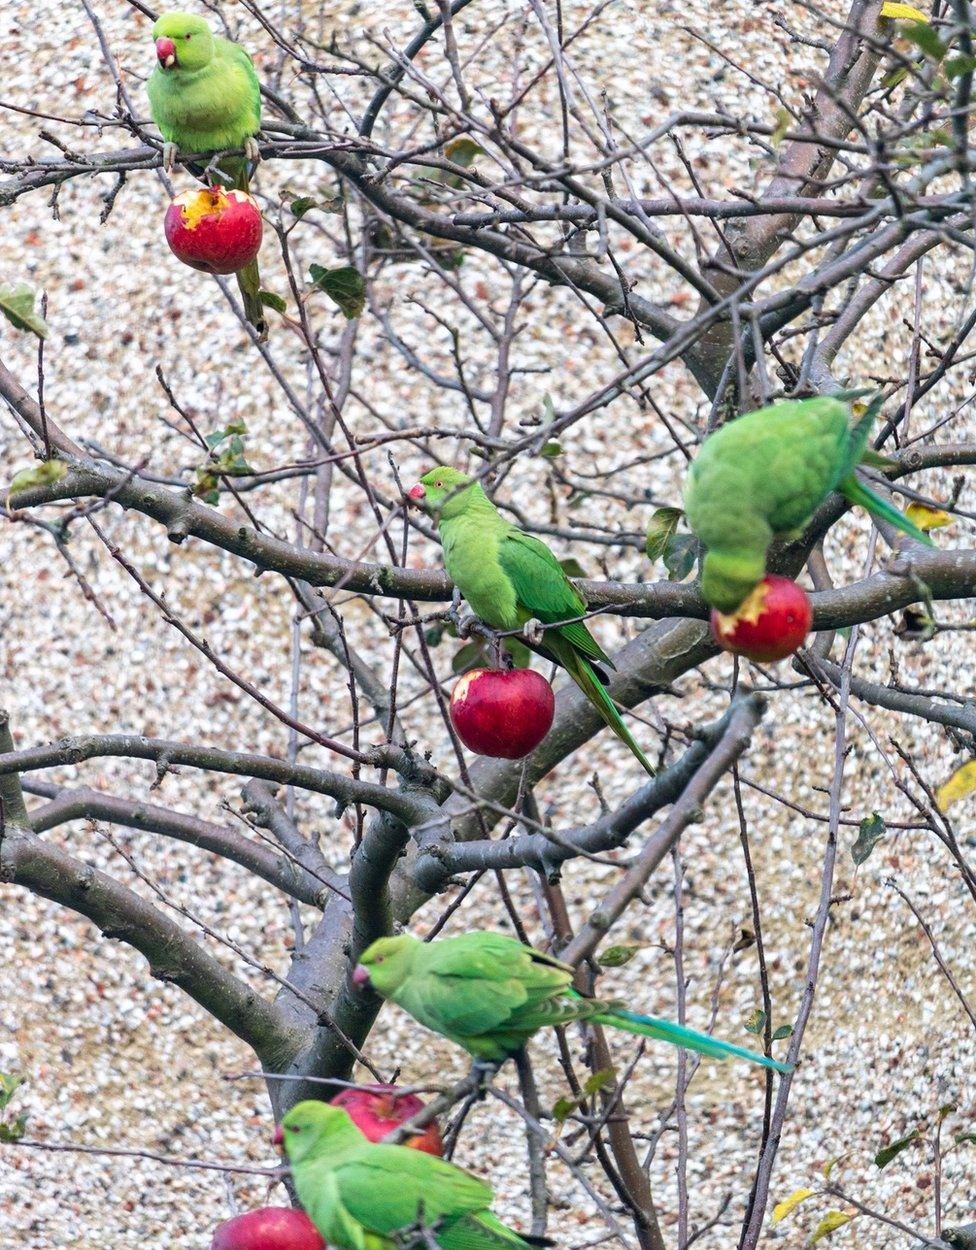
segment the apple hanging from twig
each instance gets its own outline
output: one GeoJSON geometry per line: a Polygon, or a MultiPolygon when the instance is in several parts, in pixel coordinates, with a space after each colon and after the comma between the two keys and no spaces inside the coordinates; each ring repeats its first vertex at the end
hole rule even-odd
{"type": "Polygon", "coordinates": [[[506,670],[476,669],[464,674],[455,685],[450,700],[451,720],[462,742],[471,750],[479,754],[500,758],[519,759],[531,752],[543,739],[552,725],[555,703],[551,687],[542,675],[530,668],[506,670]]]}
{"type": "Polygon", "coordinates": [[[217,274],[230,274],[238,271],[255,259],[259,252],[263,228],[261,214],[256,201],[244,191],[216,186],[187,191],[174,198],[167,210],[164,221],[164,231],[171,250],[182,262],[196,269],[217,274]]]}

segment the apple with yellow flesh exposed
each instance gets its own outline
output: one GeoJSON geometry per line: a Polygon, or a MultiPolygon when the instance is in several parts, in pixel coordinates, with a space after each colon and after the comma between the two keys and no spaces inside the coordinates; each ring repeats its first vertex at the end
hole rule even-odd
{"type": "Polygon", "coordinates": [[[168,245],[180,261],[196,269],[217,274],[235,273],[255,259],[259,252],[263,228],[261,214],[256,201],[244,191],[216,186],[187,191],[176,197],[167,210],[164,221],[164,229],[168,245]]]}
{"type": "Polygon", "coordinates": [[[714,638],[723,649],[758,662],[770,662],[782,659],[794,653],[804,642],[811,626],[812,612],[810,601],[805,591],[789,578],[767,574],[733,614],[725,614],[712,610],[711,625],[714,638]]]}

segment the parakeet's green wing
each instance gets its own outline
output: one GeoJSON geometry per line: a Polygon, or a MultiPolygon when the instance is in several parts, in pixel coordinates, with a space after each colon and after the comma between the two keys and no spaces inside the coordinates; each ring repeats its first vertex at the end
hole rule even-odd
{"type": "Polygon", "coordinates": [[[350,1212],[340,1196],[338,1174],[325,1157],[307,1160],[293,1166],[293,1177],[301,1205],[327,1243],[356,1250],[369,1250],[367,1234],[361,1222],[350,1212]]]}
{"type": "Polygon", "coordinates": [[[243,72],[243,76],[246,81],[246,90],[245,97],[241,104],[242,109],[247,109],[252,115],[254,129],[251,133],[256,133],[260,127],[262,112],[262,105],[259,82],[252,58],[242,46],[231,41],[219,37],[214,39],[216,55],[237,65],[243,72]]]}
{"type": "Polygon", "coordinates": [[[443,1218],[488,1210],[493,1197],[492,1189],[477,1177],[439,1158],[406,1148],[377,1145],[340,1164],[335,1172],[342,1203],[351,1216],[372,1231],[388,1234],[416,1223],[422,1217],[424,1224],[431,1225],[443,1218]]]}
{"type": "MultiPolygon", "coordinates": [[[[519,601],[532,617],[546,624],[582,615],[586,610],[586,603],[569,581],[552,552],[541,541],[514,529],[499,544],[499,560],[503,569],[514,585],[519,601]]],[[[560,634],[588,659],[609,664],[610,660],[582,621],[559,627],[560,634]]]]}
{"type": "Polygon", "coordinates": [[[477,931],[425,944],[424,966],[438,971],[461,976],[496,976],[500,966],[512,969],[540,966],[555,969],[571,977],[573,970],[570,966],[507,935],[491,931],[477,931]]]}

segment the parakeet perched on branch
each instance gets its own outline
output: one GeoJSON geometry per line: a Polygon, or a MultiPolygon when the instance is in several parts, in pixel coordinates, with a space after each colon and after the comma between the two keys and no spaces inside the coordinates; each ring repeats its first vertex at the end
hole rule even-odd
{"type": "Polygon", "coordinates": [[[839,491],[846,499],[930,546],[930,539],[897,510],[865,486],[855,475],[856,465],[881,459],[865,445],[881,401],[875,401],[861,417],[851,423],[849,404],[835,397],[819,397],[781,402],[733,420],[706,439],[689,471],[684,500],[687,522],[706,547],[701,584],[702,594],[709,604],[725,614],[735,611],[764,576],[767,551],[774,538],[801,531],[830,492],[839,491]]]}
{"type": "MultiPolygon", "coordinates": [[[[153,27],[157,64],[146,84],[152,116],[166,143],[164,162],[171,169],[178,150],[183,157],[194,154],[205,156],[228,149],[243,149],[241,156],[232,151],[220,159],[218,169],[234,188],[248,192],[250,165],[260,159],[256,138],[261,124],[261,99],[259,83],[250,57],[239,45],[214,34],[204,18],[174,10],[161,15],[153,27]]],[[[247,318],[263,334],[266,330],[257,261],[236,273],[247,318]]]]}
{"type": "Polygon", "coordinates": [[[493,1194],[489,1186],[466,1171],[438,1157],[401,1146],[369,1143],[343,1108],[308,1099],[295,1105],[284,1117],[277,1139],[287,1151],[296,1192],[303,1208],[329,1246],[345,1250],[393,1250],[399,1231],[422,1227],[431,1231],[431,1239],[444,1250],[528,1250],[531,1245],[550,1244],[539,1238],[523,1238],[500,1221],[490,1210],[493,1194]]]}
{"type": "Polygon", "coordinates": [[[650,775],[655,771],[623,721],[607,690],[599,667],[614,667],[583,621],[574,619],[586,613],[586,604],[546,545],[505,520],[487,497],[480,483],[449,467],[437,466],[424,475],[409,492],[409,497],[431,511],[437,518],[447,571],[473,612],[488,626],[497,630],[519,630],[531,619],[550,626],[534,649],[565,669],[613,732],[625,743],[650,775]]]}
{"type": "Polygon", "coordinates": [[[480,1062],[499,1063],[521,1049],[539,1028],[586,1020],[662,1041],[717,1059],[740,1058],[782,1072],[792,1072],[791,1066],[674,1023],[628,1011],[612,1003],[582,997],[571,988],[574,969],[507,936],[491,932],[476,932],[425,943],[409,935],[380,938],[367,947],[353,975],[354,983],[371,986],[377,994],[396,1003],[425,1026],[455,1042],[480,1062]]]}

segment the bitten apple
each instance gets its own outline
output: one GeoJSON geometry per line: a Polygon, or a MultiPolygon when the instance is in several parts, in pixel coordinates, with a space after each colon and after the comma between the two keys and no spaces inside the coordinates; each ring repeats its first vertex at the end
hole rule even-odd
{"type": "Polygon", "coordinates": [[[734,613],[723,614],[713,610],[711,614],[711,626],[714,638],[723,649],[759,662],[776,661],[794,653],[803,643],[811,627],[812,611],[808,596],[802,588],[790,579],[774,575],[766,575],[734,613]]]}
{"type": "MultiPolygon", "coordinates": [[[[343,1107],[367,1138],[373,1142],[378,1142],[397,1127],[419,1113],[424,1107],[423,1101],[414,1094],[399,1092],[395,1086],[377,1084],[346,1089],[331,1100],[332,1104],[343,1107]]],[[[416,1135],[407,1139],[403,1145],[434,1155],[441,1155],[444,1148],[437,1122],[432,1122],[416,1135]]]]}
{"type": "Polygon", "coordinates": [[[552,725],[554,713],[554,697],[550,685],[542,675],[530,669],[515,669],[507,671],[476,669],[464,674],[455,685],[450,702],[451,719],[463,743],[475,753],[499,758],[516,759],[524,757],[540,743],[552,725]]]}
{"type": "Polygon", "coordinates": [[[307,1215],[301,1210],[284,1207],[269,1207],[246,1212],[226,1221],[218,1226],[213,1235],[211,1250],[325,1250],[326,1244],[307,1215]]]}
{"type": "Polygon", "coordinates": [[[168,244],[179,260],[196,269],[211,273],[226,274],[237,272],[256,258],[260,248],[263,228],[261,215],[256,201],[244,191],[216,186],[184,192],[172,201],[165,215],[164,228],[168,244]]]}

